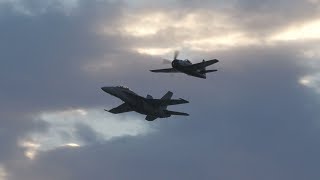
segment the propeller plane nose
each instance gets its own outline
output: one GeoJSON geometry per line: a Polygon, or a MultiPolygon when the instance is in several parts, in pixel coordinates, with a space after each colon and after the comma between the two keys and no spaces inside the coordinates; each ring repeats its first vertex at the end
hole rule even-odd
{"type": "Polygon", "coordinates": [[[172,67],[175,67],[173,68],[177,67],[178,61],[179,60],[173,60],[172,63],[172,67]]]}

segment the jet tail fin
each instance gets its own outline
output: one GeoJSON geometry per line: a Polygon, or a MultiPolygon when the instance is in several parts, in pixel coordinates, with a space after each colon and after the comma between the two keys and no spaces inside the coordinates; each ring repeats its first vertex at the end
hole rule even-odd
{"type": "Polygon", "coordinates": [[[185,116],[189,116],[189,114],[188,113],[173,111],[165,110],[165,112],[171,115],[176,115],[185,116]]]}
{"type": "Polygon", "coordinates": [[[170,100],[172,98],[173,94],[171,91],[169,91],[160,99],[163,100],[170,100]]]}

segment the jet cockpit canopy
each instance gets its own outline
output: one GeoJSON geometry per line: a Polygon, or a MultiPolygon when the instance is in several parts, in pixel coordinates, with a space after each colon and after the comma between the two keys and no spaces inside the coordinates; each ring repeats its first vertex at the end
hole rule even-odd
{"type": "Polygon", "coordinates": [[[125,86],[117,86],[117,87],[129,90],[129,88],[125,86]]]}

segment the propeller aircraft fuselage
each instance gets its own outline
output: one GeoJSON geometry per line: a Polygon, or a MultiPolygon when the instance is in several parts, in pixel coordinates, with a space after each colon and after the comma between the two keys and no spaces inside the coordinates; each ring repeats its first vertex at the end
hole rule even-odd
{"type": "Polygon", "coordinates": [[[163,69],[151,70],[150,69],[151,72],[160,73],[184,73],[188,75],[200,78],[206,79],[206,73],[214,72],[217,71],[216,69],[212,70],[206,70],[206,67],[216,63],[220,61],[216,59],[209,60],[207,61],[203,60],[202,62],[194,64],[191,63],[188,59],[184,60],[177,59],[178,53],[178,51],[176,51],[174,55],[174,60],[171,62],[172,68],[163,69]]]}

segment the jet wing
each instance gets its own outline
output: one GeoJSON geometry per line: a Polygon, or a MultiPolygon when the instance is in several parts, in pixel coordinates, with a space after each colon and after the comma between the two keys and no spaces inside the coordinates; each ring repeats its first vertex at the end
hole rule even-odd
{"type": "Polygon", "coordinates": [[[205,61],[202,62],[190,65],[189,67],[193,69],[202,69],[206,67],[216,63],[220,61],[216,59],[215,59],[211,60],[205,61]]]}
{"type": "Polygon", "coordinates": [[[111,113],[116,114],[127,112],[132,111],[132,110],[128,104],[126,103],[125,103],[121,104],[121,105],[110,110],[104,110],[109,112],[111,113]]]}
{"type": "Polygon", "coordinates": [[[146,116],[145,120],[150,121],[155,121],[153,120],[157,119],[157,117],[148,115],[149,116],[146,116]]]}
{"type": "Polygon", "coordinates": [[[167,68],[169,69],[164,69],[150,70],[152,72],[159,73],[157,72],[164,73],[173,73],[180,72],[173,68],[167,68]]]}

